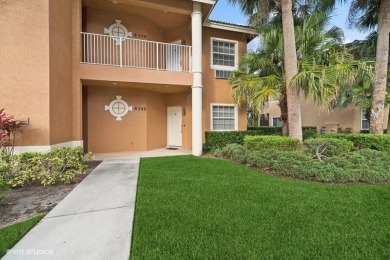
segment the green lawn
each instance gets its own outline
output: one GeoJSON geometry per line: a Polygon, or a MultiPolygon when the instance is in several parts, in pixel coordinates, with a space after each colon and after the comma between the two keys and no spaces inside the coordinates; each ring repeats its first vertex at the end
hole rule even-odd
{"type": "Polygon", "coordinates": [[[6,254],[7,250],[12,248],[20,239],[22,239],[24,235],[36,225],[44,216],[45,215],[40,215],[21,222],[4,228],[0,230],[0,257],[1,257],[6,254]]]}
{"type": "Polygon", "coordinates": [[[366,184],[344,185],[336,185],[290,180],[264,174],[237,164],[217,159],[184,156],[180,157],[142,159],[139,177],[131,259],[390,259],[390,184],[372,185],[366,184]]]}

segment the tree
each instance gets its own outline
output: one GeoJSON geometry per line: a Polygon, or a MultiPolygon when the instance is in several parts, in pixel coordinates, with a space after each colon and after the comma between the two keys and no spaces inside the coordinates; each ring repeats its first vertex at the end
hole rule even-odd
{"type": "MultiPolygon", "coordinates": [[[[325,30],[330,17],[327,12],[314,11],[303,20],[298,21],[295,29],[296,35],[297,54],[299,58],[299,72],[291,82],[291,86],[300,90],[308,97],[314,99],[320,107],[330,108],[341,88],[351,85],[358,79],[357,75],[363,75],[366,68],[365,63],[354,61],[352,55],[348,54],[342,43],[343,39],[342,31],[336,27],[325,30]]],[[[230,81],[233,91],[233,97],[238,102],[247,101],[253,107],[261,111],[265,103],[271,100],[278,100],[281,111],[282,126],[284,135],[288,132],[287,127],[288,116],[287,112],[286,89],[284,65],[283,39],[281,26],[277,22],[263,27],[262,31],[260,48],[255,52],[250,52],[241,59],[239,70],[231,75],[230,81]]]]}
{"type": "Polygon", "coordinates": [[[274,13],[281,10],[283,26],[284,50],[284,59],[286,91],[288,111],[289,129],[289,136],[302,141],[301,113],[300,108],[299,95],[295,89],[289,87],[290,81],[298,71],[295,41],[294,25],[292,0],[227,0],[231,3],[240,5],[242,11],[246,14],[252,17],[256,13],[258,18],[266,22],[271,18],[274,13]]]}
{"type": "Polygon", "coordinates": [[[370,119],[370,133],[381,134],[383,133],[383,124],[385,100],[386,96],[387,80],[389,53],[390,14],[390,1],[386,0],[353,0],[350,7],[349,20],[352,25],[363,31],[374,29],[377,25],[377,31],[378,39],[377,37],[376,58],[375,75],[373,85],[373,94],[370,119]]]}

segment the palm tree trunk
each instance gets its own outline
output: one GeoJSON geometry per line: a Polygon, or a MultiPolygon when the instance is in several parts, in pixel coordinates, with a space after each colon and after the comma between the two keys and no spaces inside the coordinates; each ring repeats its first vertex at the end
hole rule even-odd
{"type": "Polygon", "coordinates": [[[283,136],[287,136],[289,135],[288,126],[288,111],[287,100],[286,89],[285,85],[284,85],[281,90],[281,97],[279,101],[279,105],[281,113],[282,129],[283,136]]]}
{"type": "Polygon", "coordinates": [[[298,73],[296,49],[295,40],[294,25],[292,7],[292,0],[281,0],[282,14],[283,31],[284,45],[284,59],[285,73],[287,102],[288,112],[288,118],[289,136],[297,139],[302,142],[302,137],[301,116],[299,95],[297,91],[290,87],[290,82],[294,76],[298,73]]]}
{"type": "Polygon", "coordinates": [[[373,97],[370,122],[370,132],[376,134],[383,134],[384,105],[385,97],[386,93],[388,64],[389,48],[390,17],[390,1],[386,0],[382,0],[380,4],[378,18],[378,35],[376,57],[376,65],[374,86],[373,97]]]}

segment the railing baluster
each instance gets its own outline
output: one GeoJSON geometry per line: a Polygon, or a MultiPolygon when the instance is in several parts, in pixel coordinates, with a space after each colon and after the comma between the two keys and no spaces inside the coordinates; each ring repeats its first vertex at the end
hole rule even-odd
{"type": "Polygon", "coordinates": [[[81,33],[81,63],[107,65],[123,67],[132,67],[149,69],[173,71],[192,72],[192,66],[191,61],[192,59],[192,47],[178,44],[170,44],[158,42],[142,40],[137,39],[113,38],[107,35],[102,35],[90,33],[81,33]]]}

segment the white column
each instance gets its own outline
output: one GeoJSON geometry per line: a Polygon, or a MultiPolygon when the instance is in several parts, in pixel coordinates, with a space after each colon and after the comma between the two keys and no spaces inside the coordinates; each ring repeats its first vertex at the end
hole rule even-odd
{"type": "Polygon", "coordinates": [[[192,20],[192,71],[193,75],[192,98],[192,154],[196,156],[202,155],[202,137],[203,133],[202,128],[202,20],[201,3],[195,2],[193,4],[193,13],[191,14],[192,20]]]}

